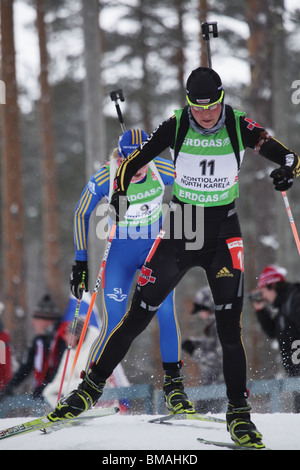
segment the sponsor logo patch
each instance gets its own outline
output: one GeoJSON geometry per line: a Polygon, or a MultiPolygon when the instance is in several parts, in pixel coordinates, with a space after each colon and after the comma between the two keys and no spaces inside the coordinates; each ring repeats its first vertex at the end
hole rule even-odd
{"type": "Polygon", "coordinates": [[[152,269],[143,266],[140,273],[138,280],[138,285],[140,286],[144,286],[150,282],[151,283],[155,283],[156,279],[156,277],[152,276],[152,269]]]}
{"type": "Polygon", "coordinates": [[[227,277],[233,277],[233,274],[231,273],[230,272],[226,267],[224,267],[217,273],[216,278],[227,277]]]}

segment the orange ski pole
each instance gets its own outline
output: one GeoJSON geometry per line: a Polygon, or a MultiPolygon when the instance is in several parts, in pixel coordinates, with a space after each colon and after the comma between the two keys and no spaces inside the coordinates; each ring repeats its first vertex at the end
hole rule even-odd
{"type": "Polygon", "coordinates": [[[282,191],[282,194],[284,201],[291,226],[294,237],[297,247],[299,255],[300,255],[300,242],[298,233],[294,220],[292,213],[287,195],[285,191],[282,191]]]}
{"type": "MultiPolygon", "coordinates": [[[[58,395],[57,399],[57,403],[60,399],[61,395],[64,381],[68,364],[70,353],[72,346],[76,328],[79,312],[81,302],[81,298],[77,300],[77,302],[74,317],[72,324],[70,335],[68,343],[67,354],[65,362],[62,376],[58,395]]],[[[84,284],[83,282],[82,288],[84,288],[84,284]]]]}

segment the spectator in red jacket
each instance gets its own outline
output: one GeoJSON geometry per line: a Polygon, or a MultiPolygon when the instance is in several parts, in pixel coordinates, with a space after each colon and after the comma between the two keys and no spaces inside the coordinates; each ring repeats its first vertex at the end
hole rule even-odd
{"type": "Polygon", "coordinates": [[[3,303],[0,306],[0,391],[4,389],[5,385],[8,383],[11,378],[12,373],[11,358],[11,354],[10,337],[9,333],[5,328],[2,320],[1,319],[1,314],[4,307],[3,303]]]}

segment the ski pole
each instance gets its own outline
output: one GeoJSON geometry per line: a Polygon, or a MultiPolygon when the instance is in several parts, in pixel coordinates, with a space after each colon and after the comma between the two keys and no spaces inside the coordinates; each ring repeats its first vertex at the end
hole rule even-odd
{"type": "Polygon", "coordinates": [[[103,276],[105,271],[106,264],[108,256],[112,242],[116,229],[117,224],[115,222],[112,227],[110,232],[108,242],[104,254],[96,281],[93,293],[89,307],[83,327],[79,341],[76,351],[72,366],[68,387],[69,388],[70,383],[77,361],[81,348],[86,332],[92,311],[94,304],[101,282],[104,288],[105,281],[103,276]]]}
{"type": "Polygon", "coordinates": [[[282,194],[286,208],[288,217],[291,225],[292,230],[296,244],[298,250],[299,256],[300,254],[300,242],[298,233],[294,220],[290,206],[289,201],[287,196],[286,191],[282,191],[282,194]]]}
{"type": "Polygon", "coordinates": [[[115,105],[118,116],[122,131],[124,133],[126,130],[124,122],[122,113],[120,108],[119,101],[124,102],[125,100],[122,89],[120,89],[110,92],[110,94],[111,100],[115,102],[115,105]]]}
{"type": "MultiPolygon", "coordinates": [[[[72,324],[71,329],[70,335],[68,343],[67,354],[65,362],[62,376],[58,395],[57,399],[57,403],[60,399],[63,385],[67,368],[71,349],[72,349],[72,344],[74,339],[77,323],[80,307],[81,302],[81,298],[80,297],[77,301],[75,312],[72,324]]],[[[82,282],[81,288],[84,289],[84,282],[82,282]]]]}
{"type": "Polygon", "coordinates": [[[213,34],[213,37],[218,37],[218,31],[217,22],[213,22],[209,23],[205,22],[201,24],[201,28],[203,40],[206,42],[207,57],[208,65],[209,68],[212,68],[211,52],[210,45],[210,34],[213,34]]]}

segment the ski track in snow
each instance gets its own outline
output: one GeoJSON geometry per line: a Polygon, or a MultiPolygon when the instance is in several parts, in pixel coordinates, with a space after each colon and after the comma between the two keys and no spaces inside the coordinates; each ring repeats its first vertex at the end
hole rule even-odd
{"type": "MultiPolygon", "coordinates": [[[[0,442],[0,450],[79,450],[126,451],[123,455],[132,455],[132,451],[147,450],[152,452],[156,451],[174,451],[188,453],[185,451],[216,450],[227,450],[222,448],[202,444],[197,441],[197,437],[230,442],[229,434],[223,424],[203,422],[179,421],[175,424],[162,424],[148,423],[153,416],[147,415],[138,415],[120,414],[112,416],[96,419],[78,427],[65,428],[45,435],[38,431],[5,439],[0,442]]],[[[252,419],[262,434],[265,445],[273,450],[300,450],[300,414],[293,414],[277,413],[275,414],[252,414],[252,419]]],[[[0,429],[4,429],[32,419],[33,418],[12,418],[0,419],[0,429]]],[[[218,414],[217,417],[224,418],[224,415],[218,414]]]]}

